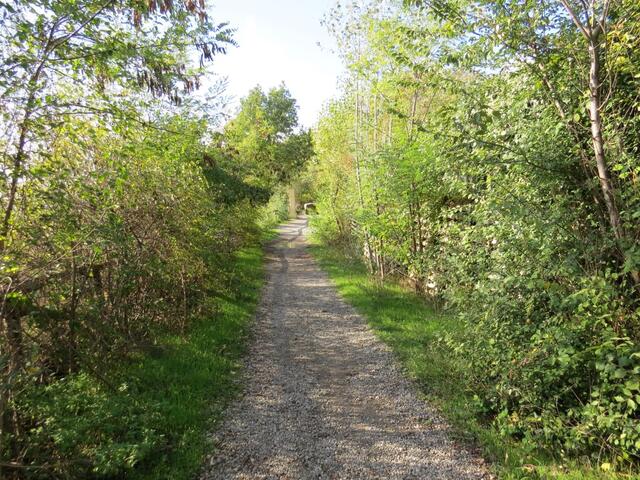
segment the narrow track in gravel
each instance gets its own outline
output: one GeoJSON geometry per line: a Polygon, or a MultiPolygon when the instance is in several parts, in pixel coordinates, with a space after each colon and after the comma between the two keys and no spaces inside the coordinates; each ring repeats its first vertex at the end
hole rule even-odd
{"type": "Polygon", "coordinates": [[[218,479],[246,480],[251,479],[476,479],[491,478],[483,461],[448,438],[446,425],[433,409],[420,400],[413,384],[402,375],[390,350],[375,337],[363,318],[341,299],[327,277],[306,250],[305,236],[307,221],[301,218],[280,227],[278,239],[268,248],[267,281],[255,322],[253,340],[247,360],[244,396],[226,412],[226,419],[214,435],[216,453],[208,459],[201,475],[201,480],[218,479]]]}

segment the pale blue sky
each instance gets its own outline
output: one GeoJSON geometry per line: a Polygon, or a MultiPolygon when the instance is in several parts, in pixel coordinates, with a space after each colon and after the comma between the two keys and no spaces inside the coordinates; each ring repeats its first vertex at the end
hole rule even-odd
{"type": "Polygon", "coordinates": [[[275,1],[253,0],[213,0],[212,13],[215,21],[229,21],[237,30],[235,38],[240,46],[231,49],[226,56],[218,57],[213,66],[214,71],[229,78],[228,94],[235,96],[236,101],[259,83],[266,91],[284,81],[298,102],[300,120],[307,128],[314,124],[324,102],[336,94],[337,81],[342,71],[342,63],[333,51],[334,42],[320,22],[322,17],[334,5],[334,0],[279,0],[275,1]]]}

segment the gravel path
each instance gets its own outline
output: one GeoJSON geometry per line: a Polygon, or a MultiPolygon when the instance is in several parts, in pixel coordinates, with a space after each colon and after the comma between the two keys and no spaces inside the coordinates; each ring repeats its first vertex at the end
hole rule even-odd
{"type": "Polygon", "coordinates": [[[207,460],[200,480],[221,479],[237,480],[270,479],[491,479],[482,460],[448,439],[446,425],[432,409],[418,398],[414,386],[402,375],[389,349],[377,339],[360,316],[338,296],[337,292],[306,250],[305,241],[306,219],[297,219],[280,228],[280,236],[268,250],[268,277],[254,329],[254,338],[247,361],[245,395],[227,413],[227,419],[214,435],[216,454],[207,460]]]}

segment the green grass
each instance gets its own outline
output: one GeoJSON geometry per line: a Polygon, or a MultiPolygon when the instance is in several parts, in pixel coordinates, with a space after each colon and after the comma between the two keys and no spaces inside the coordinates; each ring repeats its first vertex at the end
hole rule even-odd
{"type": "Polygon", "coordinates": [[[327,272],[341,295],[365,317],[377,335],[393,349],[408,375],[415,381],[429,402],[437,407],[453,427],[454,433],[459,441],[479,448],[501,479],[542,479],[551,478],[564,480],[640,478],[631,474],[609,474],[575,463],[562,463],[554,461],[551,456],[521,442],[511,441],[499,435],[487,422],[483,422],[479,414],[473,391],[468,388],[464,370],[446,350],[437,346],[437,337],[444,333],[463,334],[464,325],[451,315],[439,312],[423,298],[394,282],[381,283],[370,276],[361,262],[335,249],[319,245],[313,245],[312,252],[321,265],[327,272]]]}
{"type": "MultiPolygon", "coordinates": [[[[32,418],[31,427],[26,433],[28,468],[45,473],[34,478],[86,478],[152,480],[192,480],[201,466],[205,455],[215,449],[206,436],[221,418],[225,407],[238,394],[242,359],[250,324],[258,301],[263,280],[263,253],[259,245],[241,250],[225,267],[224,275],[220,275],[219,294],[208,297],[203,303],[200,315],[194,319],[186,335],[164,335],[120,364],[112,363],[112,370],[73,373],[42,386],[34,384],[18,398],[20,410],[26,418],[32,418]]],[[[264,235],[265,242],[272,234],[266,231],[264,235]]]]}
{"type": "Polygon", "coordinates": [[[199,321],[185,339],[177,336],[168,338],[158,353],[144,357],[128,371],[135,385],[136,400],[154,410],[161,423],[155,427],[167,435],[167,448],[155,454],[128,474],[126,478],[157,480],[163,479],[180,480],[193,479],[203,460],[205,454],[213,448],[207,440],[207,434],[221,417],[224,408],[238,393],[239,386],[237,380],[241,368],[240,361],[245,350],[247,328],[253,316],[263,281],[262,250],[256,247],[242,251],[238,256],[233,270],[234,284],[232,292],[226,297],[213,299],[217,313],[214,318],[199,321]]]}

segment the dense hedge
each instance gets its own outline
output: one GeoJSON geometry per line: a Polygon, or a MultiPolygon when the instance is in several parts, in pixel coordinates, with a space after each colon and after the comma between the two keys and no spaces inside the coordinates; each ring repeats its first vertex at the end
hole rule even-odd
{"type": "MultiPolygon", "coordinates": [[[[255,301],[259,279],[241,274],[239,255],[258,244],[263,230],[282,217],[283,187],[312,153],[309,134],[298,129],[296,103],[284,85],[265,93],[257,87],[242,102],[236,116],[221,130],[225,112],[224,82],[209,82],[209,92],[196,98],[192,94],[208,71],[208,63],[233,44],[232,29],[212,16],[216,12],[201,1],[8,0],[0,3],[0,230],[0,478],[73,478],[133,476],[154,462],[160,468],[173,461],[182,478],[203,458],[203,436],[212,407],[229,394],[246,320],[255,301]]],[[[260,271],[259,258],[249,270],[260,271]]]]}
{"type": "Polygon", "coordinates": [[[597,176],[590,117],[586,108],[589,64],[587,42],[561,5],[550,2],[444,2],[450,9],[425,6],[378,8],[375,1],[368,8],[336,8],[329,24],[334,27],[351,71],[343,96],[328,106],[314,134],[318,157],[308,174],[314,179],[319,215],[314,224],[321,240],[346,245],[364,255],[372,274],[398,276],[458,315],[465,324],[464,334],[442,337],[442,345],[466,363],[469,383],[478,396],[478,416],[491,419],[503,434],[530,442],[561,456],[590,455],[606,469],[614,462],[637,462],[640,457],[640,353],[638,264],[640,249],[638,172],[638,110],[632,91],[638,92],[640,72],[637,44],[639,11],[635,1],[611,4],[607,36],[600,38],[600,95],[605,158],[622,227],[614,224],[597,176]]]}

